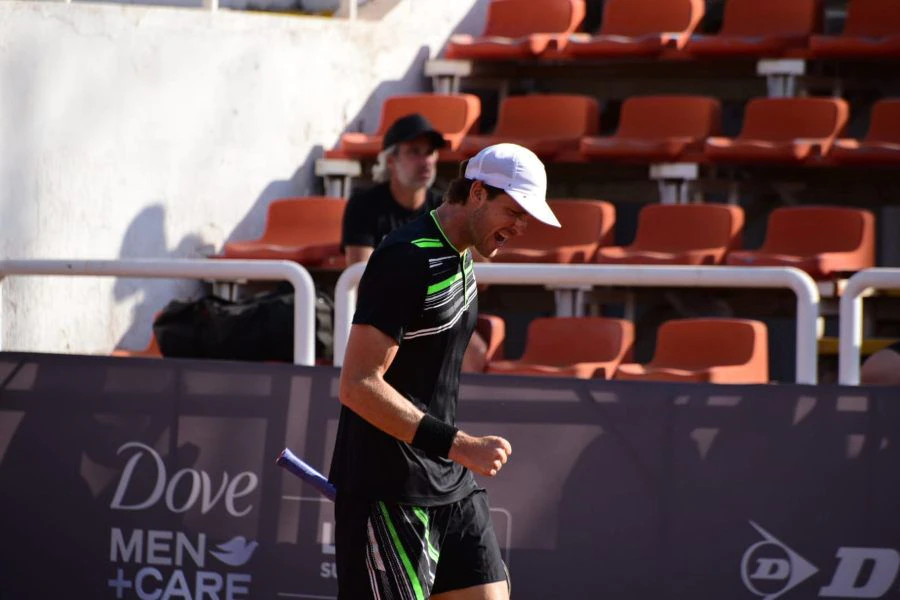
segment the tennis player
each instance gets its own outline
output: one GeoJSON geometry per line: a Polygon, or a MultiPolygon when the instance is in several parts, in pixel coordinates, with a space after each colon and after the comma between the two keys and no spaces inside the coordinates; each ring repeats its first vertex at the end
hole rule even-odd
{"type": "Polygon", "coordinates": [[[496,476],[511,455],[511,444],[500,436],[471,436],[455,427],[461,360],[477,319],[477,293],[471,248],[490,258],[511,237],[523,234],[528,215],[552,226],[560,225],[546,201],[546,175],[543,163],[530,150],[514,144],[499,144],[486,148],[461,166],[462,177],[452,181],[440,207],[391,233],[372,254],[359,286],[358,301],[340,379],[341,416],[329,479],[337,485],[335,544],[340,600],[507,600],[506,574],[492,525],[486,491],[478,486],[471,471],[487,476],[496,476]]]}

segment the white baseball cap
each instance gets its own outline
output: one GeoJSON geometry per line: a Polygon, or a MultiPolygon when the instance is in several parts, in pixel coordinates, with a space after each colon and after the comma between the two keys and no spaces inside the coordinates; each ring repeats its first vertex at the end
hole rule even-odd
{"type": "Polygon", "coordinates": [[[530,149],[511,143],[501,143],[484,148],[475,156],[469,160],[463,176],[468,179],[479,180],[488,185],[501,189],[511,197],[526,211],[538,221],[556,227],[561,226],[546,200],[547,178],[545,168],[540,159],[530,149]]]}

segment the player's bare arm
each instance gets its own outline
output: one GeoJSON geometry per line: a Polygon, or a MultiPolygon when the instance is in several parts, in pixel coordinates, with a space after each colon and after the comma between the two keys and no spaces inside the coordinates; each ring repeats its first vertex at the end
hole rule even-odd
{"type": "Polygon", "coordinates": [[[412,441],[419,423],[424,413],[398,392],[384,380],[384,376],[393,361],[399,347],[396,341],[373,326],[354,324],[351,329],[341,374],[339,397],[342,404],[376,427],[396,438],[408,443],[412,441]]]}
{"type": "MultiPolygon", "coordinates": [[[[345,355],[341,376],[339,397],[342,404],[379,429],[407,443],[411,443],[424,415],[422,411],[400,394],[384,380],[384,376],[391,364],[399,346],[397,342],[374,327],[356,324],[352,326],[345,355]]],[[[479,474],[490,476],[496,475],[507,461],[511,453],[511,444],[506,440],[497,436],[474,437],[461,431],[456,434],[448,458],[479,474]]]]}

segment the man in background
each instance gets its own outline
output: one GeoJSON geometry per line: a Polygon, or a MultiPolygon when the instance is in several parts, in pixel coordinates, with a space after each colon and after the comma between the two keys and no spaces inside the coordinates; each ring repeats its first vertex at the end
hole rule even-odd
{"type": "Polygon", "coordinates": [[[415,113],[401,118],[392,124],[383,138],[383,147],[373,171],[374,186],[364,191],[352,194],[348,202],[343,219],[342,244],[348,265],[367,260],[373,251],[388,233],[441,205],[442,193],[433,187],[436,176],[437,151],[447,145],[444,138],[422,115],[415,113]]]}

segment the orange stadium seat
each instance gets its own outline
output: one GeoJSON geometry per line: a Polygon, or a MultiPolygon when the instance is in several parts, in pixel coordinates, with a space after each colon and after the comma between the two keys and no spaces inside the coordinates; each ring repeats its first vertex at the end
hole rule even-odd
{"type": "Polygon", "coordinates": [[[155,358],[163,358],[162,354],[155,336],[151,330],[151,336],[148,344],[145,348],[138,350],[132,350],[121,348],[115,348],[110,355],[120,357],[132,357],[155,358]]]}
{"type": "Polygon", "coordinates": [[[609,245],[613,240],[615,221],[615,206],[608,202],[593,200],[570,200],[558,199],[548,201],[563,227],[557,228],[532,220],[528,224],[527,235],[511,238],[493,258],[492,262],[549,263],[584,263],[592,260],[598,248],[603,245],[609,245]]]}
{"type": "Polygon", "coordinates": [[[624,363],[619,366],[615,378],[619,380],[747,384],[768,383],[768,352],[767,329],[764,323],[754,320],[715,318],[672,319],[662,324],[658,330],[656,347],[653,358],[648,364],[624,363]]]}
{"type": "Polygon", "coordinates": [[[766,234],[762,247],[755,251],[732,251],[726,258],[726,263],[730,265],[775,266],[791,266],[801,269],[817,279],[824,279],[874,266],[875,246],[875,217],[869,210],[831,206],[797,206],[776,208],[770,213],[766,234]]]}
{"type": "Polygon", "coordinates": [[[542,54],[552,42],[564,45],[569,33],[575,32],[585,15],[585,0],[492,0],[488,6],[485,28],[481,36],[459,34],[451,36],[445,55],[448,59],[501,60],[533,58],[542,54]]]}
{"type": "Polygon", "coordinates": [[[524,352],[520,360],[490,361],[486,368],[486,373],[513,375],[527,375],[609,379],[623,360],[630,360],[634,339],[633,323],[625,320],[599,317],[541,317],[533,320],[528,327],[524,352]]]}
{"type": "Polygon", "coordinates": [[[480,118],[481,110],[480,98],[470,94],[445,95],[441,94],[415,94],[388,97],[383,104],[377,131],[373,134],[352,132],[343,134],[339,146],[340,151],[349,157],[368,158],[376,156],[382,149],[383,136],[391,125],[399,118],[414,113],[419,113],[429,120],[435,128],[443,134],[450,150],[458,149],[460,141],[480,118]]]}
{"type": "Polygon", "coordinates": [[[868,130],[863,140],[849,139],[837,139],[829,155],[830,160],[840,164],[885,165],[900,165],[900,99],[895,99],[878,100],[873,106],[868,130]]]}
{"type": "Polygon", "coordinates": [[[849,115],[849,108],[846,100],[835,98],[754,98],[747,103],[742,129],[737,138],[712,137],[707,140],[704,153],[711,162],[766,163],[799,164],[814,156],[828,154],[834,141],[844,131],[849,115]]]}
{"type": "Polygon", "coordinates": [[[651,56],[657,55],[667,48],[682,48],[694,32],[704,16],[705,8],[704,0],[606,0],[603,6],[602,22],[599,30],[594,34],[577,33],[570,35],[568,41],[563,50],[565,56],[580,58],[605,58],[651,56]]]}
{"type": "Polygon", "coordinates": [[[506,335],[506,329],[505,322],[500,316],[482,313],[477,316],[476,331],[486,343],[485,361],[502,360],[504,356],[504,346],[506,335]]]}
{"type": "Polygon", "coordinates": [[[295,261],[306,266],[317,266],[332,256],[340,253],[341,226],[346,200],[341,198],[319,197],[303,197],[275,200],[269,204],[264,233],[258,240],[227,242],[224,247],[222,258],[245,259],[278,259],[295,261]]]}
{"type": "Polygon", "coordinates": [[[805,47],[811,34],[821,30],[822,10],[822,0],[726,0],[721,30],[715,35],[693,35],[685,47],[685,51],[696,56],[780,56],[790,49],[805,47]]]}
{"type": "Polygon", "coordinates": [[[850,0],[847,9],[847,15],[844,28],[840,35],[820,35],[812,36],[809,43],[810,54],[815,57],[830,58],[871,58],[900,56],[900,3],[896,0],[850,0]]]}
{"type": "Polygon", "coordinates": [[[594,262],[606,264],[705,265],[721,264],[728,250],[739,247],[744,223],[744,212],[739,206],[713,204],[669,205],[659,204],[647,204],[640,210],[634,242],[627,246],[600,247],[594,262]]]}
{"type": "Polygon", "coordinates": [[[719,133],[721,121],[721,105],[718,99],[701,96],[672,96],[648,96],[627,98],[622,104],[618,129],[614,136],[586,137],[580,143],[580,153],[587,158],[597,160],[634,160],[646,162],[679,160],[686,151],[702,151],[706,138],[719,133]]]}
{"type": "Polygon", "coordinates": [[[595,98],[581,95],[551,94],[538,94],[508,97],[500,105],[497,123],[492,135],[469,135],[462,142],[460,151],[470,156],[490,145],[502,142],[512,142],[527,147],[543,158],[549,160],[566,151],[577,151],[581,138],[598,132],[600,106],[595,98]]]}

